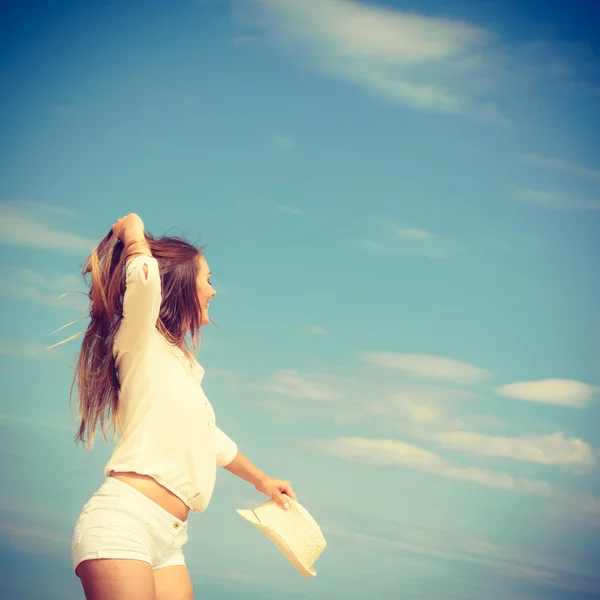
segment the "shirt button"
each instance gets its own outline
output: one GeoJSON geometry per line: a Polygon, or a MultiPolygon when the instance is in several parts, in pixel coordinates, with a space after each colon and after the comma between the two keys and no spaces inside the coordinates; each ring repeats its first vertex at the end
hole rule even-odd
{"type": "Polygon", "coordinates": [[[176,529],[180,528],[179,527],[179,523],[174,523],[173,526],[176,529]]]}

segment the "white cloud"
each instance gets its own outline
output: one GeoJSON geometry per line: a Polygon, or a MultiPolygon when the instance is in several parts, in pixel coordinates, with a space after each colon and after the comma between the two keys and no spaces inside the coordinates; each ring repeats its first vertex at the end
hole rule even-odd
{"type": "MultiPolygon", "coordinates": [[[[478,397],[474,392],[465,389],[399,381],[398,374],[392,371],[384,372],[359,365],[341,368],[330,364],[327,376],[298,373],[301,379],[327,386],[342,402],[323,402],[312,404],[310,413],[306,413],[304,404],[291,402],[266,402],[262,392],[258,405],[269,410],[280,419],[289,420],[292,416],[297,422],[321,420],[337,425],[360,424],[362,428],[394,435],[408,435],[414,437],[420,426],[437,429],[463,429],[467,427],[498,427],[498,421],[486,416],[464,414],[463,403],[475,401],[478,397]]],[[[295,397],[299,396],[301,388],[293,387],[295,397]]],[[[263,388],[249,383],[244,387],[263,388]]]]}
{"type": "Polygon", "coordinates": [[[485,379],[490,376],[490,372],[467,363],[456,360],[438,356],[418,354],[404,354],[388,352],[370,352],[362,355],[363,362],[385,368],[399,371],[414,377],[456,383],[474,383],[485,379]]]}
{"type": "Polygon", "coordinates": [[[291,215],[298,216],[303,214],[303,212],[300,208],[293,207],[286,205],[277,205],[276,204],[275,209],[281,212],[291,215]]]}
{"type": "Polygon", "coordinates": [[[380,420],[373,423],[378,429],[397,434],[419,437],[419,432],[461,430],[467,428],[467,422],[470,426],[497,427],[498,421],[487,416],[466,414],[462,406],[465,401],[472,401],[478,398],[476,394],[468,390],[423,384],[394,383],[389,391],[371,384],[370,401],[363,406],[363,422],[367,415],[378,416],[380,420]]]}
{"type": "MultiPolygon", "coordinates": [[[[387,380],[384,373],[354,366],[351,371],[336,372],[332,370],[327,376],[302,374],[295,371],[280,371],[263,383],[262,387],[286,396],[314,398],[319,400],[340,399],[344,402],[323,402],[312,406],[309,416],[300,404],[285,402],[262,402],[262,406],[287,421],[323,419],[334,424],[361,423],[361,432],[379,432],[386,436],[422,440],[440,447],[486,457],[502,458],[539,465],[563,467],[581,473],[595,466],[598,456],[592,446],[576,436],[568,436],[561,432],[528,432],[506,435],[485,429],[514,428],[519,423],[502,421],[491,415],[481,415],[465,411],[465,405],[480,400],[475,392],[455,387],[398,381],[396,377],[387,380]]],[[[367,363],[386,366],[393,373],[396,368],[411,375],[448,381],[452,384],[477,381],[488,376],[487,372],[468,364],[441,358],[417,355],[398,355],[391,353],[376,353],[367,363]]],[[[455,479],[484,478],[487,473],[461,468],[456,472],[448,465],[444,472],[455,479]]],[[[391,442],[385,439],[378,447],[378,451],[387,452],[391,442]]],[[[368,440],[369,448],[375,450],[374,442],[368,440]]],[[[395,450],[402,446],[394,441],[393,446],[395,450]]],[[[355,444],[354,451],[360,451],[361,447],[355,444]]]]}
{"type": "Polygon", "coordinates": [[[363,239],[358,243],[358,247],[368,252],[379,254],[389,253],[388,246],[380,241],[376,241],[371,239],[363,239]]]}
{"type": "Polygon", "coordinates": [[[548,43],[543,40],[508,42],[495,33],[467,21],[464,17],[459,19],[437,18],[351,0],[235,0],[233,4],[233,17],[244,33],[260,34],[269,42],[285,50],[302,65],[357,87],[381,99],[416,109],[464,115],[474,119],[504,123],[509,121],[499,106],[504,99],[511,105],[522,96],[556,93],[559,88],[571,93],[590,93],[593,87],[586,75],[594,73],[594,62],[586,45],[548,43]]]}
{"type": "Polygon", "coordinates": [[[253,404],[256,406],[269,410],[276,420],[277,422],[288,425],[298,422],[298,405],[289,402],[261,400],[253,404]]]}
{"type": "Polygon", "coordinates": [[[288,134],[276,133],[271,136],[271,142],[275,148],[282,150],[288,151],[293,149],[296,145],[294,138],[288,134]]]}
{"type": "Polygon", "coordinates": [[[403,227],[393,219],[375,219],[374,224],[377,233],[375,239],[371,238],[362,239],[358,246],[369,252],[390,254],[399,253],[415,254],[432,259],[445,259],[458,254],[463,250],[463,245],[459,242],[446,236],[436,234],[424,229],[403,227]]]}
{"type": "Polygon", "coordinates": [[[475,467],[460,467],[444,461],[440,456],[428,450],[394,439],[380,439],[352,437],[317,441],[311,440],[310,445],[348,461],[373,464],[380,466],[397,466],[421,470],[447,478],[509,491],[546,494],[550,491],[550,486],[541,480],[523,479],[515,478],[505,473],[487,470],[475,467]]]}
{"type": "Polygon", "coordinates": [[[580,516],[584,517],[584,524],[591,525],[600,526],[600,499],[590,493],[578,493],[570,491],[564,491],[560,496],[563,502],[562,506],[558,510],[571,515],[576,512],[580,516]]]}
{"type": "Polygon", "coordinates": [[[43,203],[32,201],[22,200],[11,204],[24,213],[30,214],[34,212],[40,215],[51,217],[65,217],[71,219],[77,218],[77,214],[72,210],[62,206],[43,203]]]}
{"type": "Polygon", "coordinates": [[[407,394],[396,394],[387,401],[371,403],[366,407],[369,412],[383,416],[387,418],[396,418],[407,419],[414,423],[425,423],[429,424],[439,422],[444,416],[443,412],[437,407],[422,401],[407,394]]]}
{"type": "Polygon", "coordinates": [[[57,308],[65,308],[71,310],[83,311],[88,301],[86,293],[82,288],[83,281],[71,274],[63,275],[45,274],[29,269],[9,268],[0,273],[0,294],[16,299],[29,301],[35,304],[57,308]],[[62,294],[70,294],[61,298],[62,294]]]}
{"type": "Polygon", "coordinates": [[[561,210],[586,211],[600,211],[600,200],[585,197],[577,195],[569,195],[559,192],[520,187],[516,189],[518,194],[526,203],[552,209],[561,210]]]}
{"type": "Polygon", "coordinates": [[[89,254],[96,244],[93,240],[80,235],[71,233],[50,224],[51,217],[72,217],[73,213],[68,209],[61,207],[31,202],[15,202],[13,203],[0,203],[0,243],[13,246],[41,248],[53,251],[62,251],[89,254]]]}
{"type": "Polygon", "coordinates": [[[458,243],[444,236],[438,235],[425,230],[417,229],[399,229],[395,232],[396,236],[395,245],[398,251],[407,252],[415,254],[419,254],[431,258],[446,258],[452,254],[458,243]]]}
{"type": "Polygon", "coordinates": [[[25,357],[35,358],[33,357],[53,356],[53,350],[49,350],[42,344],[31,343],[27,344],[10,342],[7,340],[0,340],[0,356],[25,357]]]}
{"type": "Polygon", "coordinates": [[[256,35],[236,35],[231,38],[231,43],[236,46],[241,45],[246,45],[254,43],[258,39],[256,35]]]}
{"type": "Polygon", "coordinates": [[[75,426],[64,414],[60,414],[49,417],[44,420],[32,419],[19,415],[8,413],[0,413],[0,423],[5,422],[27,427],[39,427],[53,429],[73,431],[75,426]]]}
{"type": "Polygon", "coordinates": [[[261,389],[283,395],[292,397],[326,401],[338,400],[341,395],[340,390],[333,387],[322,381],[320,377],[314,376],[302,375],[294,370],[282,369],[273,374],[260,385],[261,389]]]}
{"type": "Polygon", "coordinates": [[[447,478],[454,479],[465,482],[472,483],[503,490],[535,494],[545,494],[550,492],[550,486],[545,482],[540,480],[523,478],[517,478],[502,472],[493,471],[476,467],[459,467],[450,465],[446,465],[437,473],[447,478]]]}
{"type": "Polygon", "coordinates": [[[402,229],[397,232],[400,236],[413,238],[420,239],[431,239],[431,234],[425,230],[417,229],[402,229]]]}
{"type": "Polygon", "coordinates": [[[398,434],[432,442],[442,447],[485,456],[505,458],[538,464],[567,467],[580,472],[594,467],[596,463],[596,454],[590,445],[577,437],[567,437],[561,432],[515,436],[511,437],[481,433],[467,430],[466,420],[471,426],[487,422],[485,418],[464,414],[459,418],[448,412],[456,406],[445,406],[440,402],[440,398],[428,398],[416,391],[396,394],[386,400],[371,402],[365,408],[369,413],[383,417],[382,423],[389,430],[398,434]]]}
{"type": "Polygon", "coordinates": [[[308,331],[310,334],[317,335],[323,335],[327,334],[327,330],[326,328],[321,326],[320,326],[313,325],[309,326],[308,331]]]}
{"type": "MultiPolygon", "coordinates": [[[[467,532],[453,528],[448,529],[419,527],[399,519],[378,522],[368,513],[350,522],[344,522],[334,528],[330,528],[330,535],[354,541],[362,547],[372,546],[384,552],[389,557],[397,553],[399,557],[414,555],[434,559],[434,563],[424,562],[424,566],[430,570],[440,560],[445,564],[457,561],[469,564],[469,572],[472,579],[474,570],[481,566],[486,568],[485,579],[489,580],[489,567],[493,568],[503,578],[508,577],[569,588],[574,579],[581,579],[582,575],[593,579],[597,590],[598,578],[591,557],[580,563],[567,554],[553,552],[552,548],[534,540],[521,544],[472,537],[467,532]],[[565,579],[564,574],[576,576],[565,579]],[[355,525],[361,523],[360,528],[355,525]]],[[[534,600],[533,596],[516,595],[513,590],[510,600],[534,600]]]]}
{"type": "Polygon", "coordinates": [[[57,528],[43,527],[36,526],[22,521],[16,522],[0,522],[0,530],[3,540],[10,550],[14,552],[25,552],[29,554],[55,557],[57,553],[68,549],[69,537],[57,528]]]}
{"type": "Polygon", "coordinates": [[[547,379],[545,380],[516,382],[495,388],[495,392],[501,396],[527,401],[579,408],[587,406],[600,389],[579,381],[564,379],[547,379]]]}
{"type": "Polygon", "coordinates": [[[480,65],[472,53],[490,37],[487,32],[464,21],[435,18],[366,5],[348,0],[256,0],[237,2],[235,15],[240,23],[262,29],[277,43],[298,54],[319,70],[359,86],[384,98],[416,108],[448,112],[456,112],[464,109],[465,99],[460,87],[448,76],[449,71],[462,80],[465,71],[471,72],[480,65]]]}
{"type": "Polygon", "coordinates": [[[452,431],[430,431],[422,430],[419,437],[432,441],[445,447],[490,456],[501,457],[547,465],[574,467],[593,467],[595,463],[595,457],[590,445],[578,438],[566,438],[561,431],[550,435],[532,435],[517,437],[510,437],[492,436],[473,432],[456,430],[452,431]]]}
{"type": "Polygon", "coordinates": [[[597,182],[600,182],[600,171],[572,163],[563,158],[531,154],[521,154],[521,160],[527,163],[558,170],[597,182]]]}
{"type": "Polygon", "coordinates": [[[355,437],[349,437],[325,441],[315,442],[320,448],[347,460],[362,462],[365,458],[378,465],[383,466],[399,465],[425,469],[438,468],[445,463],[442,458],[433,452],[398,440],[386,439],[375,439],[355,437]]]}

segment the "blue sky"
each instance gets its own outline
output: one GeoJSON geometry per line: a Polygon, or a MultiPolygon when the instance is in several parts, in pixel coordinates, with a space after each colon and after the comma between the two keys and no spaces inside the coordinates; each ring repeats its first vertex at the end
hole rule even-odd
{"type": "Polygon", "coordinates": [[[85,291],[78,266],[119,216],[137,211],[152,234],[174,233],[205,244],[218,295],[210,309],[217,326],[205,329],[198,359],[206,369],[205,387],[221,426],[265,472],[291,481],[302,503],[316,517],[329,543],[310,582],[301,578],[271,543],[234,513],[264,500],[252,487],[222,470],[208,512],[191,516],[186,556],[199,598],[382,598],[539,599],[591,599],[599,580],[600,483],[598,477],[600,356],[598,258],[600,229],[600,166],[594,126],[599,120],[600,81],[592,9],[583,2],[351,2],[347,0],[291,0],[9,3],[0,38],[2,126],[0,176],[1,421],[4,483],[0,497],[0,582],[3,598],[76,599],[82,595],[70,570],[69,539],[80,508],[99,485],[111,447],[100,443],[88,454],[71,442],[77,425],[69,420],[68,393],[79,339],[47,352],[44,347],[83,330],[85,319],[51,336],[53,330],[86,314],[85,297],[72,291],[85,291]]]}

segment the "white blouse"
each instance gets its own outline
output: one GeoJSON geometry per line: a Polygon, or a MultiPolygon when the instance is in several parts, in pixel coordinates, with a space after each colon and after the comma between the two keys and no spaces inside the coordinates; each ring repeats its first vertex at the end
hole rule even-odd
{"type": "Polygon", "coordinates": [[[149,256],[136,256],[128,261],[126,268],[126,288],[123,304],[123,318],[115,338],[113,350],[120,384],[119,399],[119,415],[122,429],[120,438],[104,471],[107,476],[111,471],[134,472],[150,476],[181,499],[193,511],[202,512],[207,508],[214,489],[217,465],[224,466],[230,463],[237,453],[237,445],[216,426],[214,411],[201,386],[204,370],[196,360],[186,357],[181,349],[168,343],[156,328],[161,302],[161,281],[157,260],[149,256]],[[143,268],[145,264],[148,272],[146,277],[143,268]]]}

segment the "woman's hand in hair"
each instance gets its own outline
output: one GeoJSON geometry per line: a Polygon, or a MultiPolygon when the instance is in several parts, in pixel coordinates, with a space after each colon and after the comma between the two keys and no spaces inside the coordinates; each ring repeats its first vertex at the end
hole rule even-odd
{"type": "Polygon", "coordinates": [[[113,224],[112,229],[113,235],[126,244],[132,241],[140,240],[144,240],[144,224],[141,218],[136,213],[132,213],[119,219],[113,224]]]}
{"type": "MultiPolygon", "coordinates": [[[[117,237],[125,245],[124,256],[125,260],[137,255],[143,255],[152,256],[150,248],[144,234],[144,225],[142,220],[136,213],[132,213],[124,217],[120,218],[112,227],[113,236],[117,237]]],[[[148,267],[144,264],[144,275],[147,276],[148,272],[148,267]]]]}

